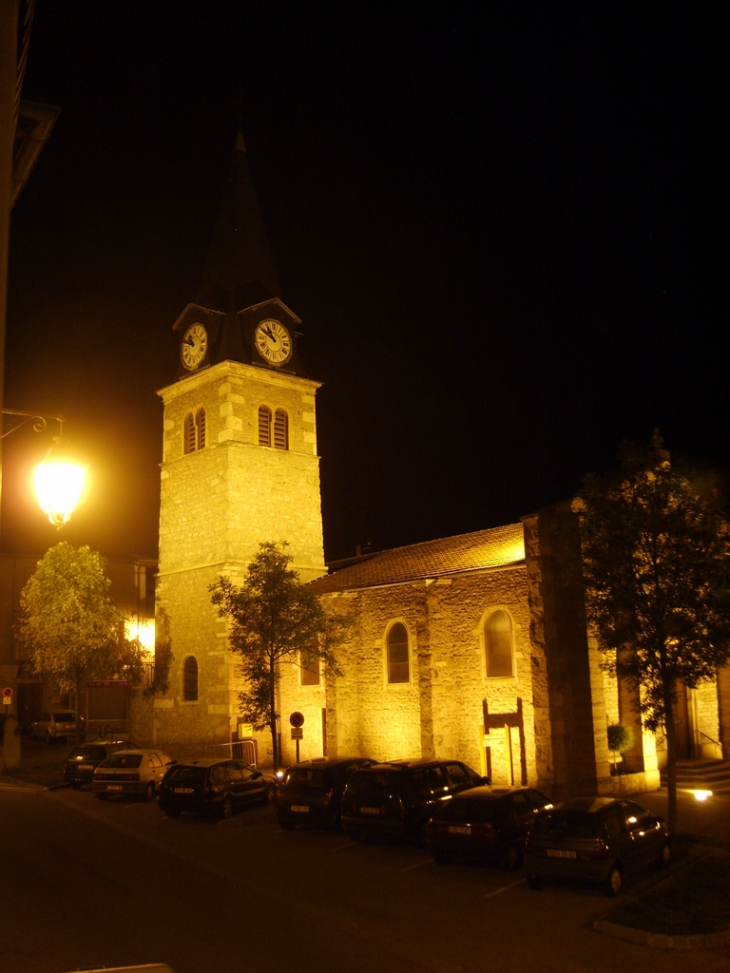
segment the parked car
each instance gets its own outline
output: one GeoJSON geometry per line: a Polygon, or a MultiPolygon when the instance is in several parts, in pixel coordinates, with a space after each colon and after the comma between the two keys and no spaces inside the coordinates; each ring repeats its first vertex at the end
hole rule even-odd
{"type": "Polygon", "coordinates": [[[169,769],[161,783],[158,800],[161,809],[171,818],[178,818],[182,812],[216,813],[225,818],[230,817],[236,807],[253,804],[265,804],[273,801],[276,791],[276,778],[271,774],[262,772],[240,760],[230,759],[202,759],[183,763],[177,763],[169,769]]]}
{"type": "Polygon", "coordinates": [[[278,785],[276,795],[276,811],[279,824],[283,829],[291,829],[298,825],[328,828],[339,828],[342,796],[348,781],[353,772],[360,768],[372,765],[374,761],[368,758],[355,757],[321,758],[302,762],[287,769],[278,785]]]}
{"type": "Polygon", "coordinates": [[[539,811],[553,806],[548,797],[536,790],[524,787],[497,788],[481,786],[460,792],[438,809],[427,825],[427,841],[438,864],[445,865],[455,858],[487,862],[500,862],[508,871],[517,868],[521,863],[526,836],[539,811]]]}
{"type": "Polygon", "coordinates": [[[653,816],[649,811],[632,801],[607,798],[576,798],[539,814],[528,837],[524,858],[527,881],[531,888],[538,889],[548,880],[570,880],[602,885],[606,895],[615,896],[621,891],[625,874],[654,863],[662,867],[668,865],[671,857],[670,836],[662,818],[653,816]]]}
{"type": "Polygon", "coordinates": [[[341,817],[343,831],[357,841],[380,837],[391,837],[424,840],[427,822],[442,804],[458,792],[490,782],[462,763],[448,760],[405,760],[380,763],[354,771],[343,794],[341,817]]]}
{"type": "Polygon", "coordinates": [[[120,740],[115,741],[105,740],[99,740],[94,742],[81,745],[74,748],[69,755],[64,766],[64,778],[75,790],[86,784],[92,784],[95,768],[111,754],[119,750],[133,748],[134,744],[130,741],[120,740]]]}
{"type": "MultiPolygon", "coordinates": [[[[33,721],[31,725],[32,734],[39,739],[45,739],[49,744],[61,737],[65,737],[76,732],[76,719],[77,715],[73,710],[58,710],[43,712],[40,720],[33,721]]],[[[83,715],[80,720],[80,726],[83,731],[84,721],[83,715]]]]}
{"type": "Polygon", "coordinates": [[[128,749],[117,751],[106,758],[98,765],[93,774],[92,788],[97,799],[106,800],[109,796],[122,795],[139,795],[150,801],[155,798],[158,785],[167,771],[174,762],[166,753],[157,749],[128,749]]]}

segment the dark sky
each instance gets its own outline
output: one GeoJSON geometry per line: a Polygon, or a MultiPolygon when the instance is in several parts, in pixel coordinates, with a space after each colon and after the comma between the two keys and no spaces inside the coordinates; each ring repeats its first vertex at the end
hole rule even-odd
{"type": "MultiPolygon", "coordinates": [[[[38,0],[23,97],[60,106],[63,112],[13,212],[5,407],[64,412],[73,438],[91,463],[94,488],[65,535],[109,554],[156,554],[162,409],[155,391],[173,381],[177,366],[172,324],[196,294],[230,162],[240,103],[250,163],[286,303],[303,319],[302,355],[311,376],[325,383],[317,398],[326,556],[339,558],[370,542],[378,549],[499,525],[575,492],[586,472],[610,468],[622,438],[646,442],[658,425],[671,452],[727,473],[726,243],[725,42],[721,16],[706,5],[453,3],[88,2],[38,0]]],[[[46,442],[28,430],[5,439],[4,549],[43,551],[59,537],[24,496],[25,478],[46,442]]]]}

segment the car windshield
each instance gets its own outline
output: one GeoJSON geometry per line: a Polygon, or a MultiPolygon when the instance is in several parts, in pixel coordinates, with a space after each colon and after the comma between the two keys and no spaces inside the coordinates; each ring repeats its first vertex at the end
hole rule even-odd
{"type": "Polygon", "coordinates": [[[85,760],[96,761],[102,761],[106,755],[106,748],[101,746],[89,745],[75,748],[71,753],[68,759],[81,761],[85,760]]]}
{"type": "Polygon", "coordinates": [[[359,798],[366,794],[368,799],[387,799],[395,789],[394,785],[396,782],[393,778],[403,776],[400,772],[396,773],[384,771],[370,771],[366,772],[353,774],[347,786],[348,794],[352,797],[359,798]]]}
{"type": "Polygon", "coordinates": [[[203,783],[205,776],[205,768],[200,766],[192,765],[178,765],[171,768],[168,774],[167,779],[168,783],[193,785],[203,783]]]}
{"type": "Polygon", "coordinates": [[[533,834],[542,836],[580,838],[597,838],[597,820],[596,815],[583,811],[575,810],[558,810],[550,813],[542,813],[538,816],[533,829],[533,834]]]}
{"type": "Polygon", "coordinates": [[[316,770],[300,768],[291,768],[287,773],[284,783],[288,786],[299,787],[310,789],[322,789],[325,785],[325,773],[321,770],[316,770]]]}
{"type": "Polygon", "coordinates": [[[141,765],[142,758],[142,754],[119,753],[108,758],[104,763],[104,767],[111,768],[137,768],[141,765]]]}
{"type": "Polygon", "coordinates": [[[53,713],[53,718],[55,722],[75,722],[76,718],[76,714],[73,712],[68,712],[65,711],[61,712],[57,712],[53,713]]]}
{"type": "Polygon", "coordinates": [[[452,799],[442,806],[435,816],[438,820],[472,822],[494,822],[500,817],[501,802],[497,800],[489,800],[467,799],[452,799]]]}

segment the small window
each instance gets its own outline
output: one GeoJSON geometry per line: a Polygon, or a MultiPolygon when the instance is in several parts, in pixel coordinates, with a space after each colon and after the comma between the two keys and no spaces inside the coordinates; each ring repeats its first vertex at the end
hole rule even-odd
{"type": "Polygon", "coordinates": [[[190,656],[185,659],[183,667],[183,697],[185,701],[194,701],[198,699],[198,666],[197,661],[194,656],[190,656]]]}
{"type": "Polygon", "coordinates": [[[185,418],[184,423],[184,453],[187,454],[194,452],[196,447],[196,433],[194,421],[192,413],[188,413],[185,418]]]}
{"type": "Polygon", "coordinates": [[[197,412],[195,420],[197,436],[197,449],[203,449],[206,444],[206,417],[204,409],[200,408],[197,412]]]}
{"type": "Polygon", "coordinates": [[[408,683],[410,678],[409,666],[408,635],[405,626],[401,623],[396,623],[391,627],[387,637],[387,650],[388,682],[392,684],[408,683]]]}
{"type": "Polygon", "coordinates": [[[283,409],[277,409],[275,414],[274,423],[274,444],[275,448],[283,450],[288,450],[289,446],[288,433],[288,415],[283,409]]]}
{"type": "Polygon", "coordinates": [[[258,412],[258,439],[259,445],[266,446],[271,446],[271,411],[269,407],[265,405],[260,405],[258,412]]]}
{"type": "Polygon", "coordinates": [[[486,672],[487,677],[513,677],[512,628],[510,616],[504,610],[498,610],[491,613],[488,617],[485,624],[486,672]]]}
{"type": "Polygon", "coordinates": [[[300,663],[301,685],[305,686],[320,685],[320,666],[318,657],[302,652],[300,656],[300,663]]]}

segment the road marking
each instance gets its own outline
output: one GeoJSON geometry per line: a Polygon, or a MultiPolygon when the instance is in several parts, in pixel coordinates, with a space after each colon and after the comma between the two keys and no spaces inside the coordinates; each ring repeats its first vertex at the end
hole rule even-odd
{"type": "Polygon", "coordinates": [[[492,897],[518,885],[523,884],[527,881],[523,878],[506,886],[501,887],[498,889],[485,895],[486,898],[492,897]]]}
{"type": "Polygon", "coordinates": [[[433,865],[433,859],[428,859],[423,861],[399,870],[403,873],[422,867],[426,865],[433,865]]]}

